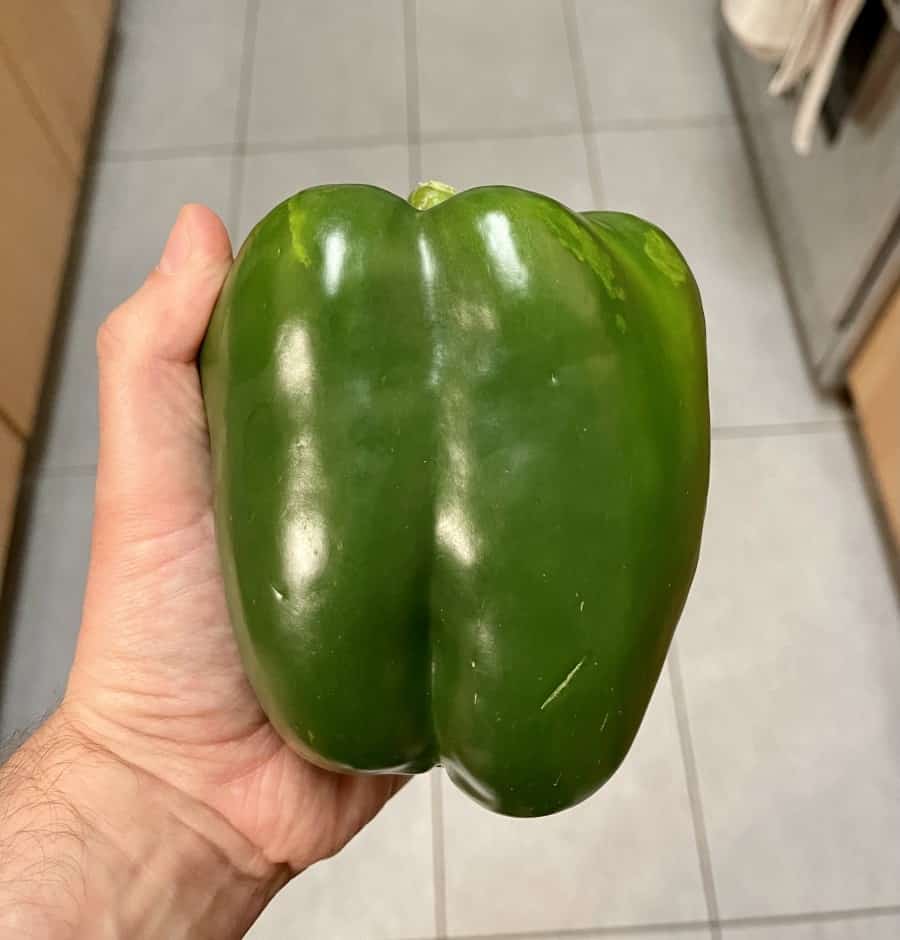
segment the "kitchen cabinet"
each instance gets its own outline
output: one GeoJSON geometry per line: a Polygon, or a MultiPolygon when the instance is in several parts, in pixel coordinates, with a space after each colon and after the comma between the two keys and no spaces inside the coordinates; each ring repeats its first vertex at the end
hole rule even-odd
{"type": "Polygon", "coordinates": [[[20,473],[24,455],[24,443],[6,424],[0,423],[0,557],[4,557],[8,544],[9,537],[11,533],[20,473]]]}
{"type": "Polygon", "coordinates": [[[86,160],[94,112],[114,15],[114,0],[54,0],[53,4],[26,0],[3,0],[0,22],[0,112],[3,116],[3,145],[0,149],[0,202],[3,206],[3,224],[0,228],[2,299],[0,306],[0,580],[3,570],[21,469],[38,410],[47,355],[56,322],[57,308],[86,160]]]}
{"type": "Polygon", "coordinates": [[[861,346],[849,369],[849,383],[873,473],[900,561],[900,284],[861,346]]]}

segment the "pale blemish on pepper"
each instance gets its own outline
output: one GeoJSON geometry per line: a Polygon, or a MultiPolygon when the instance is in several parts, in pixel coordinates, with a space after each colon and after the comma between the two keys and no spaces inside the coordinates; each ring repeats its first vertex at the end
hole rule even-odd
{"type": "Polygon", "coordinates": [[[673,283],[677,286],[683,283],[687,277],[687,268],[682,258],[672,244],[656,230],[651,229],[644,234],[644,252],[658,270],[673,283]]]}
{"type": "Polygon", "coordinates": [[[310,267],[311,259],[308,250],[304,242],[304,230],[305,216],[297,200],[292,200],[288,202],[289,225],[293,252],[298,261],[306,267],[310,267]]]}
{"type": "Polygon", "coordinates": [[[625,289],[617,282],[615,266],[612,258],[592,236],[584,230],[573,220],[564,215],[547,214],[544,220],[562,245],[579,261],[587,264],[600,280],[609,295],[614,299],[625,300],[625,289]]]}
{"type": "Polygon", "coordinates": [[[540,706],[541,712],[554,701],[565,689],[572,681],[585,662],[588,656],[584,655],[574,666],[560,683],[555,688],[540,706]]]}
{"type": "Polygon", "coordinates": [[[615,323],[618,330],[623,336],[627,333],[627,324],[625,319],[622,315],[617,313],[615,319],[615,323]]]}

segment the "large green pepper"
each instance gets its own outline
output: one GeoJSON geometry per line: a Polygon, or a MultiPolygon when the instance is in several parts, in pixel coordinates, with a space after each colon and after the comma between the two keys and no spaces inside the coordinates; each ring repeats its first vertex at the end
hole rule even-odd
{"type": "Polygon", "coordinates": [[[461,789],[495,811],[520,816],[550,814],[585,799],[609,778],[630,748],[654,688],[695,570],[708,483],[709,433],[704,323],[698,289],[680,253],[658,228],[629,214],[576,213],[541,195],[497,185],[456,194],[442,184],[424,184],[407,202],[379,188],[351,185],[319,186],[299,193],[268,213],[247,238],[224,286],[203,348],[202,375],[213,452],[217,530],[231,615],[248,675],[269,718],[299,753],[324,766],[344,770],[421,772],[440,762],[461,789]]]}

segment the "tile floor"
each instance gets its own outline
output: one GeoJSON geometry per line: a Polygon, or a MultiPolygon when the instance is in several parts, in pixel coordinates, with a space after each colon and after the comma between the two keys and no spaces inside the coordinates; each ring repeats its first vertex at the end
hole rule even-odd
{"type": "Polygon", "coordinates": [[[223,214],[237,243],[266,209],[298,188],[323,181],[370,181],[402,193],[420,178],[440,177],[461,187],[499,180],[546,191],[576,208],[608,207],[646,213],[669,230],[695,267],[708,318],[714,438],[710,503],[699,572],[670,659],[634,749],[620,773],[598,796],[565,815],[515,823],[477,810],[435,773],[414,782],[344,854],[307,872],[280,895],[251,932],[252,940],[490,936],[724,937],[730,940],[886,939],[900,932],[900,615],[849,421],[841,405],[817,398],[807,380],[717,59],[710,0],[457,0],[373,0],[333,4],[304,0],[123,0],[89,193],[41,452],[35,456],[16,562],[8,657],[0,698],[0,737],[39,719],[57,700],[71,658],[87,561],[96,442],[94,333],[105,312],[135,288],[156,257],[182,201],[205,201],[223,214]]]}

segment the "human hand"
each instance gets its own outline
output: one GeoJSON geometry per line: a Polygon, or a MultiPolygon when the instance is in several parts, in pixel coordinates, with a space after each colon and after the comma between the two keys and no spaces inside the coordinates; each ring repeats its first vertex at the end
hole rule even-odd
{"type": "MultiPolygon", "coordinates": [[[[339,850],[380,808],[404,781],[398,776],[350,776],[328,772],[306,762],[285,745],[264,716],[245,677],[230,628],[214,536],[210,455],[196,357],[215,301],[232,259],[228,236],[220,220],[209,210],[193,204],[182,209],[160,262],[139,290],[109,316],[97,336],[100,371],[100,448],[91,561],[78,646],[65,697],[50,725],[64,726],[110,766],[123,765],[140,780],[137,791],[178,809],[177,814],[245,878],[260,879],[260,906],[293,874],[339,850]]],[[[72,782],[66,797],[77,802],[72,782]]],[[[138,806],[129,818],[142,819],[138,806]]]]}

